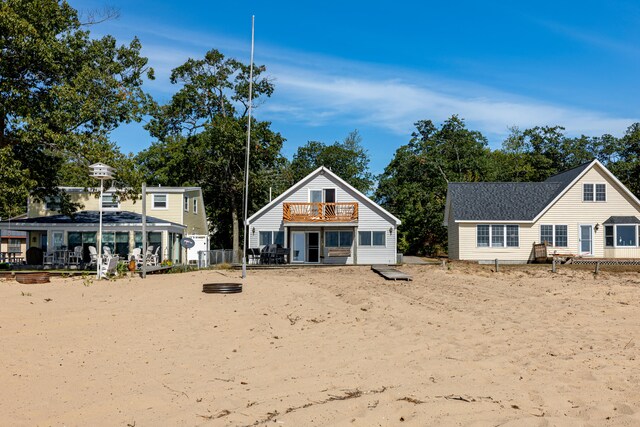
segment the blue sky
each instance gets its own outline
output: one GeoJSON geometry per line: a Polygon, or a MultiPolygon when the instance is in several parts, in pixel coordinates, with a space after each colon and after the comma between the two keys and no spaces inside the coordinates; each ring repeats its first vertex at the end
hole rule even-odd
{"type": "MultiPolygon", "coordinates": [[[[455,113],[465,119],[469,128],[480,131],[489,139],[491,148],[499,148],[510,126],[564,125],[569,135],[622,135],[627,126],[640,120],[640,1],[547,1],[527,2],[501,1],[413,2],[391,1],[257,2],[112,0],[108,3],[94,0],[70,0],[70,4],[81,12],[103,7],[107,4],[120,10],[120,18],[91,28],[94,35],[113,34],[124,44],[137,35],[156,74],[156,80],[145,84],[148,91],[161,103],[167,102],[176,89],[168,80],[170,71],[190,57],[199,58],[211,47],[248,64],[250,51],[251,15],[256,17],[255,63],[264,64],[276,87],[274,95],[255,110],[256,118],[272,121],[272,128],[286,138],[284,153],[289,157],[310,139],[330,143],[344,138],[351,130],[358,129],[369,152],[372,172],[381,173],[398,147],[408,142],[416,120],[429,119],[439,123],[455,113]]],[[[137,152],[148,147],[153,139],[136,123],[116,130],[112,138],[127,152],[137,152]]]]}

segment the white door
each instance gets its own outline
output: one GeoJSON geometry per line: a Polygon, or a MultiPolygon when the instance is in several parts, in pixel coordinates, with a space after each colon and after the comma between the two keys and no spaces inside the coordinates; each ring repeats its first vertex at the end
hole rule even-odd
{"type": "Polygon", "coordinates": [[[291,236],[292,242],[292,252],[291,256],[292,262],[296,263],[301,263],[305,262],[305,236],[305,232],[300,232],[294,231],[291,236]]]}
{"type": "Polygon", "coordinates": [[[593,255],[593,225],[580,225],[580,255],[593,255]]]}

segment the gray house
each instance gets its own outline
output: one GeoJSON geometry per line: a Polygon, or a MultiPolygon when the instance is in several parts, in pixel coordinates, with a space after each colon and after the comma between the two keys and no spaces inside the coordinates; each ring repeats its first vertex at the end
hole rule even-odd
{"type": "Polygon", "coordinates": [[[491,260],[495,259],[524,262],[533,260],[533,243],[547,243],[548,253],[567,254],[586,257],[611,258],[640,258],[640,201],[599,161],[595,160],[551,177],[543,182],[511,183],[449,183],[443,224],[448,227],[449,255],[450,259],[469,260],[491,260]]]}

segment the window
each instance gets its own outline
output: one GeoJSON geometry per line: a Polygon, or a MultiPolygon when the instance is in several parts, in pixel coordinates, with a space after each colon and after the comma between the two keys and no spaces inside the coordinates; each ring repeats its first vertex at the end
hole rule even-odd
{"type": "Polygon", "coordinates": [[[583,201],[594,201],[593,186],[593,184],[583,184],[583,201]]]}
{"type": "Polygon", "coordinates": [[[602,202],[606,201],[606,184],[602,183],[596,184],[587,183],[583,185],[583,201],[588,202],[596,201],[598,202],[602,202]]]}
{"type": "Polygon", "coordinates": [[[497,225],[477,225],[477,247],[519,247],[519,225],[503,225],[499,224],[497,225]]]}
{"type": "Polygon", "coordinates": [[[198,210],[197,199],[198,198],[193,198],[193,213],[196,214],[198,210]]]}
{"type": "Polygon", "coordinates": [[[477,246],[480,247],[489,247],[490,245],[490,229],[489,225],[478,225],[477,228],[477,246]]]}
{"type": "Polygon", "coordinates": [[[167,195],[165,194],[154,194],[153,197],[153,209],[167,209],[168,207],[167,195]]]}
{"type": "Polygon", "coordinates": [[[556,247],[568,247],[568,225],[540,225],[540,242],[545,243],[549,246],[556,247]]]}
{"type": "Polygon", "coordinates": [[[382,247],[386,246],[386,233],[383,231],[359,231],[359,245],[362,246],[382,246],[382,247]]]}
{"type": "Polygon", "coordinates": [[[613,247],[615,242],[614,237],[614,228],[612,225],[608,225],[606,226],[605,227],[605,246],[609,247],[613,247]]]}
{"type": "Polygon", "coordinates": [[[60,209],[60,203],[61,205],[60,197],[56,196],[54,197],[46,197],[45,200],[45,208],[46,210],[55,211],[59,211],[60,209]]]}
{"type": "Polygon", "coordinates": [[[101,203],[102,205],[102,209],[118,209],[119,207],[119,200],[117,195],[113,193],[107,193],[102,195],[102,199],[101,203]]]}
{"type": "Polygon", "coordinates": [[[259,245],[262,246],[273,244],[278,244],[284,247],[284,231],[260,231],[259,236],[259,245]]]}
{"type": "Polygon", "coordinates": [[[616,225],[616,246],[626,246],[624,247],[632,246],[636,246],[637,241],[636,238],[636,225],[616,225]]]}
{"type": "Polygon", "coordinates": [[[188,212],[189,210],[189,198],[186,196],[184,196],[184,211],[188,212]]]}
{"type": "Polygon", "coordinates": [[[22,239],[10,238],[8,242],[8,252],[12,253],[21,252],[22,252],[22,239]]]}
{"type": "Polygon", "coordinates": [[[595,184],[595,200],[598,201],[606,201],[606,184],[595,184]]]}
{"type": "Polygon", "coordinates": [[[326,231],[325,234],[325,247],[351,247],[353,240],[353,232],[349,231],[326,231]]]}

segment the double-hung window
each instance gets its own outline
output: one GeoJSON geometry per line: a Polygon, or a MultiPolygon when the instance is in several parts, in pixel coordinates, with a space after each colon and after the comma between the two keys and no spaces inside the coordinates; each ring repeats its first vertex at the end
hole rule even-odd
{"type": "Polygon", "coordinates": [[[606,184],[602,183],[592,184],[594,183],[584,183],[583,186],[583,202],[592,202],[594,201],[599,202],[606,202],[606,184]]]}
{"type": "Polygon", "coordinates": [[[568,225],[540,225],[540,242],[545,243],[549,246],[554,247],[568,247],[568,225]]]}
{"type": "Polygon", "coordinates": [[[187,212],[189,211],[189,198],[188,196],[184,196],[184,211],[187,212]]]}
{"type": "Polygon", "coordinates": [[[55,196],[53,197],[46,197],[45,200],[45,209],[51,211],[59,211],[61,207],[61,200],[59,196],[55,196]]]}
{"type": "Polygon", "coordinates": [[[119,201],[118,196],[114,193],[106,193],[102,195],[101,205],[102,203],[102,209],[118,209],[119,207],[119,201]]]}
{"type": "Polygon", "coordinates": [[[193,213],[196,214],[197,214],[198,210],[198,202],[197,198],[194,197],[193,200],[193,213]]]}
{"type": "Polygon", "coordinates": [[[477,247],[519,247],[519,225],[513,224],[506,225],[500,224],[494,224],[490,225],[482,224],[477,226],[477,247]]]}
{"type": "Polygon", "coordinates": [[[168,207],[168,199],[167,194],[153,194],[153,199],[152,208],[155,209],[167,209],[168,207]]]}

